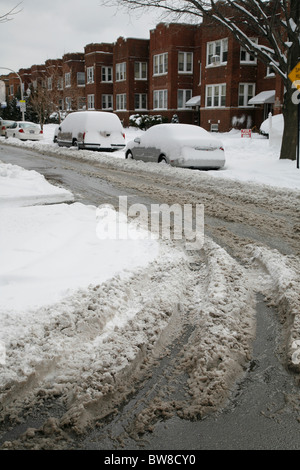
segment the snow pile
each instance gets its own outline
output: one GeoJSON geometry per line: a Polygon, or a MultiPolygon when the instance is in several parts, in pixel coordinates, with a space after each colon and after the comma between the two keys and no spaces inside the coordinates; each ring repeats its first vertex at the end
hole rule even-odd
{"type": "MultiPolygon", "coordinates": [[[[1,293],[0,300],[0,311],[7,309],[17,309],[22,310],[52,303],[58,301],[71,290],[87,287],[91,283],[95,284],[103,282],[124,270],[130,270],[146,264],[158,255],[158,245],[154,241],[142,239],[142,233],[134,229],[135,239],[121,240],[100,240],[97,235],[97,228],[99,224],[96,207],[75,203],[71,205],[64,204],[32,207],[10,207],[6,209],[1,208],[0,246],[5,247],[1,255],[0,276],[1,293]]],[[[108,221],[108,215],[100,221],[104,226],[108,221]]]]}
{"type": "MultiPolygon", "coordinates": [[[[5,348],[5,360],[0,362],[0,401],[2,409],[1,419],[17,419],[24,409],[41,406],[47,399],[57,398],[65,411],[57,424],[60,429],[67,425],[80,432],[88,424],[105,416],[133,390],[135,384],[160,353],[177,338],[181,338],[183,328],[188,324],[193,330],[181,354],[177,372],[189,373],[189,398],[178,404],[178,414],[191,417],[211,411],[224,402],[237,375],[241,373],[249,357],[254,328],[253,296],[244,271],[226,252],[207,239],[202,252],[186,252],[180,244],[176,245],[171,241],[152,240],[145,231],[136,224],[127,229],[132,239],[122,240],[99,237],[98,221],[110,227],[112,212],[105,207],[97,211],[95,207],[75,204],[1,208],[0,246],[5,247],[1,255],[0,282],[0,346],[5,348]]],[[[118,223],[132,225],[121,217],[118,223]]],[[[26,175],[18,171],[22,181],[26,175]]]]}
{"type": "Polygon", "coordinates": [[[73,201],[73,195],[65,189],[56,187],[47,182],[44,177],[35,171],[27,171],[17,165],[5,164],[0,161],[0,208],[9,205],[24,206],[43,203],[43,204],[73,201]]]}
{"type": "Polygon", "coordinates": [[[271,251],[263,247],[257,247],[252,249],[253,259],[261,264],[265,268],[272,281],[264,286],[261,282],[260,288],[270,301],[270,305],[274,305],[279,308],[282,318],[281,320],[285,330],[286,342],[285,346],[288,366],[298,372],[300,372],[300,263],[299,258],[292,256],[283,256],[276,250],[271,251]]]}

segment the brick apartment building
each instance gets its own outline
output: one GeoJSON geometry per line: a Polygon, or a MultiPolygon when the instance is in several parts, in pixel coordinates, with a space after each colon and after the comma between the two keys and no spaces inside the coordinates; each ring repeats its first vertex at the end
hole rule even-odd
{"type": "MultiPolygon", "coordinates": [[[[127,127],[131,115],[138,114],[162,115],[170,121],[176,115],[180,122],[198,124],[208,130],[228,131],[232,128],[258,128],[269,112],[282,113],[283,87],[280,79],[253,55],[243,49],[228,30],[205,18],[201,24],[160,23],[150,32],[150,39],[127,38],[119,37],[114,44],[106,43],[94,43],[86,45],[83,52],[66,54],[60,59],[46,61],[44,65],[36,65],[20,71],[25,93],[31,83],[35,88],[41,82],[52,95],[56,108],[69,112],[82,109],[111,111],[116,113],[127,127]]],[[[15,96],[21,84],[15,74],[10,74],[4,78],[8,84],[9,97],[15,96]]],[[[252,38],[259,43],[262,38],[252,38]]]]}

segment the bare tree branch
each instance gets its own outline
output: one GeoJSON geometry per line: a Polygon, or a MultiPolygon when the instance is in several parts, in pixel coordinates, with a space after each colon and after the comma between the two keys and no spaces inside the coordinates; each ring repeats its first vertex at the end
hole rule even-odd
{"type": "Polygon", "coordinates": [[[18,7],[24,2],[21,2],[19,3],[9,11],[7,13],[0,15],[0,23],[2,23],[7,22],[12,20],[15,15],[22,11],[22,9],[18,7]]]}

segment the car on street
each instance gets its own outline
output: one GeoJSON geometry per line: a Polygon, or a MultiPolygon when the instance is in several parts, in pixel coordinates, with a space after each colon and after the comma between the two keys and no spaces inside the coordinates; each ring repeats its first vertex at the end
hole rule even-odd
{"type": "Polygon", "coordinates": [[[9,120],[0,120],[0,134],[1,136],[5,136],[6,127],[7,128],[8,128],[12,125],[13,125],[15,121],[9,120]]]}
{"type": "Polygon", "coordinates": [[[172,166],[179,167],[201,169],[221,169],[225,164],[225,154],[223,145],[221,141],[218,137],[213,136],[204,129],[198,126],[187,124],[172,123],[170,124],[159,124],[152,127],[136,138],[128,143],[125,149],[125,157],[133,159],[142,160],[146,162],[151,162],[166,163],[172,166]]]}
{"type": "Polygon", "coordinates": [[[59,146],[64,146],[69,147],[74,146],[80,149],[85,149],[107,151],[113,151],[125,148],[125,136],[123,127],[118,116],[111,112],[89,111],[70,112],[55,131],[54,136],[54,142],[56,141],[59,146]]]}
{"type": "Polygon", "coordinates": [[[39,140],[43,139],[43,132],[41,129],[40,125],[32,122],[24,121],[15,121],[10,127],[6,128],[5,133],[6,138],[12,137],[17,138],[21,140],[39,140]]]}

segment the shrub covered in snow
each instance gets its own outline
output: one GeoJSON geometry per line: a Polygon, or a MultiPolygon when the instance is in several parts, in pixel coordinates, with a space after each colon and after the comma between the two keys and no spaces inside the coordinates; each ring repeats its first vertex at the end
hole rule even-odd
{"type": "Polygon", "coordinates": [[[142,130],[145,130],[157,124],[165,123],[169,121],[166,117],[159,115],[144,115],[136,114],[129,117],[129,125],[133,127],[136,127],[142,130]]]}

